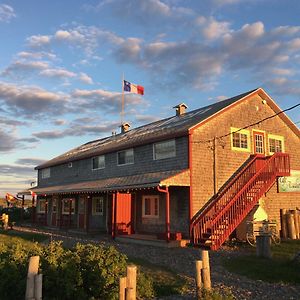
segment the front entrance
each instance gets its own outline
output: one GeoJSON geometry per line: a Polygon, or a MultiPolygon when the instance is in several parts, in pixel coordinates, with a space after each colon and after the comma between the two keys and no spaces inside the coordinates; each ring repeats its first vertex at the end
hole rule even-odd
{"type": "Polygon", "coordinates": [[[257,131],[253,131],[253,144],[254,150],[253,148],[254,154],[266,155],[265,154],[265,136],[264,132],[257,131]]]}
{"type": "Polygon", "coordinates": [[[116,233],[119,234],[131,234],[132,232],[132,222],[131,205],[132,201],[131,196],[131,194],[123,193],[117,193],[116,196],[116,233]]]}

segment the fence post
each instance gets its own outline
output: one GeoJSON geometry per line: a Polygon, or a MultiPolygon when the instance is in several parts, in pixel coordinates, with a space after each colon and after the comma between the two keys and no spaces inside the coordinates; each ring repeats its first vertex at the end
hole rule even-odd
{"type": "Polygon", "coordinates": [[[298,214],[297,210],[291,210],[292,215],[293,215],[295,227],[295,231],[296,239],[298,239],[300,234],[299,231],[299,225],[298,214]]]}
{"type": "Polygon", "coordinates": [[[127,278],[125,277],[121,277],[119,283],[119,300],[125,300],[126,283],[127,278]]]}
{"type": "Polygon", "coordinates": [[[196,263],[196,289],[197,299],[200,300],[202,296],[202,292],[201,294],[202,288],[202,280],[201,273],[203,265],[201,260],[198,260],[194,263],[196,263]]]}
{"type": "Polygon", "coordinates": [[[296,236],[295,223],[293,214],[290,212],[288,212],[287,215],[287,222],[288,232],[289,238],[293,239],[294,241],[296,238],[296,236]]]}
{"type": "Polygon", "coordinates": [[[35,296],[35,300],[42,300],[42,280],[43,276],[42,274],[39,274],[35,275],[35,289],[34,287],[35,293],[34,291],[35,296]]]}
{"type": "Polygon", "coordinates": [[[126,300],[135,300],[136,298],[136,281],[137,267],[134,265],[131,265],[127,266],[127,273],[126,292],[126,300]]]}
{"type": "Polygon", "coordinates": [[[209,258],[209,254],[207,250],[203,250],[201,251],[202,257],[202,264],[203,264],[202,268],[202,272],[203,288],[206,290],[211,290],[211,286],[210,269],[209,258]]]}
{"type": "Polygon", "coordinates": [[[25,298],[26,300],[30,300],[35,298],[35,277],[38,273],[39,265],[39,256],[32,256],[34,257],[30,257],[28,270],[26,288],[26,293],[25,298]]]}
{"type": "Polygon", "coordinates": [[[287,240],[287,219],[286,214],[287,210],[285,209],[280,209],[280,213],[281,227],[281,238],[285,240],[286,238],[287,240]]]}

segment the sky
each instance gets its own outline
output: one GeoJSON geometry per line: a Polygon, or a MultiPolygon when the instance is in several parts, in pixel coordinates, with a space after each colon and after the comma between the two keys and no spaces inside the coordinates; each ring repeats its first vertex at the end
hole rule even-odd
{"type": "MultiPolygon", "coordinates": [[[[7,192],[14,194],[29,187],[37,180],[34,167],[81,144],[109,135],[114,131],[119,132],[123,75],[127,81],[144,86],[145,96],[126,93],[124,121],[130,122],[132,128],[163,118],[174,115],[173,106],[183,102],[192,110],[242,93],[260,87],[264,88],[283,110],[300,102],[300,0],[200,0],[106,0],[100,1],[42,0],[11,1],[7,0],[0,3],[0,198],[7,192]]],[[[300,119],[299,107],[288,112],[288,116],[298,125],[300,119]]]]}

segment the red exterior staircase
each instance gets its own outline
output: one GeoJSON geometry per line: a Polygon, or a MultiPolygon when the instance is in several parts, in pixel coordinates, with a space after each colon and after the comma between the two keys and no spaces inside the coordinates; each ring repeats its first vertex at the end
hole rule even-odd
{"type": "Polygon", "coordinates": [[[225,241],[234,230],[242,221],[252,209],[258,201],[271,187],[275,182],[278,176],[290,176],[290,164],[289,155],[284,153],[277,153],[268,157],[263,157],[256,155],[243,167],[233,179],[229,181],[223,189],[203,208],[196,215],[192,221],[191,228],[191,241],[194,246],[201,247],[213,250],[217,250],[225,241]]]}

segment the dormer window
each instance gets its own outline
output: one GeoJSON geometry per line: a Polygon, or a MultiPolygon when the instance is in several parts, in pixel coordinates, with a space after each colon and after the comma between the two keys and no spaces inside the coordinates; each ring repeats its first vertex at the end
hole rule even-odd
{"type": "Polygon", "coordinates": [[[95,157],[92,158],[92,170],[103,169],[105,168],[105,156],[103,155],[95,157]]]}
{"type": "Polygon", "coordinates": [[[133,149],[126,149],[128,150],[120,151],[117,153],[117,157],[118,165],[122,165],[133,164],[134,162],[134,153],[133,149]]]}

